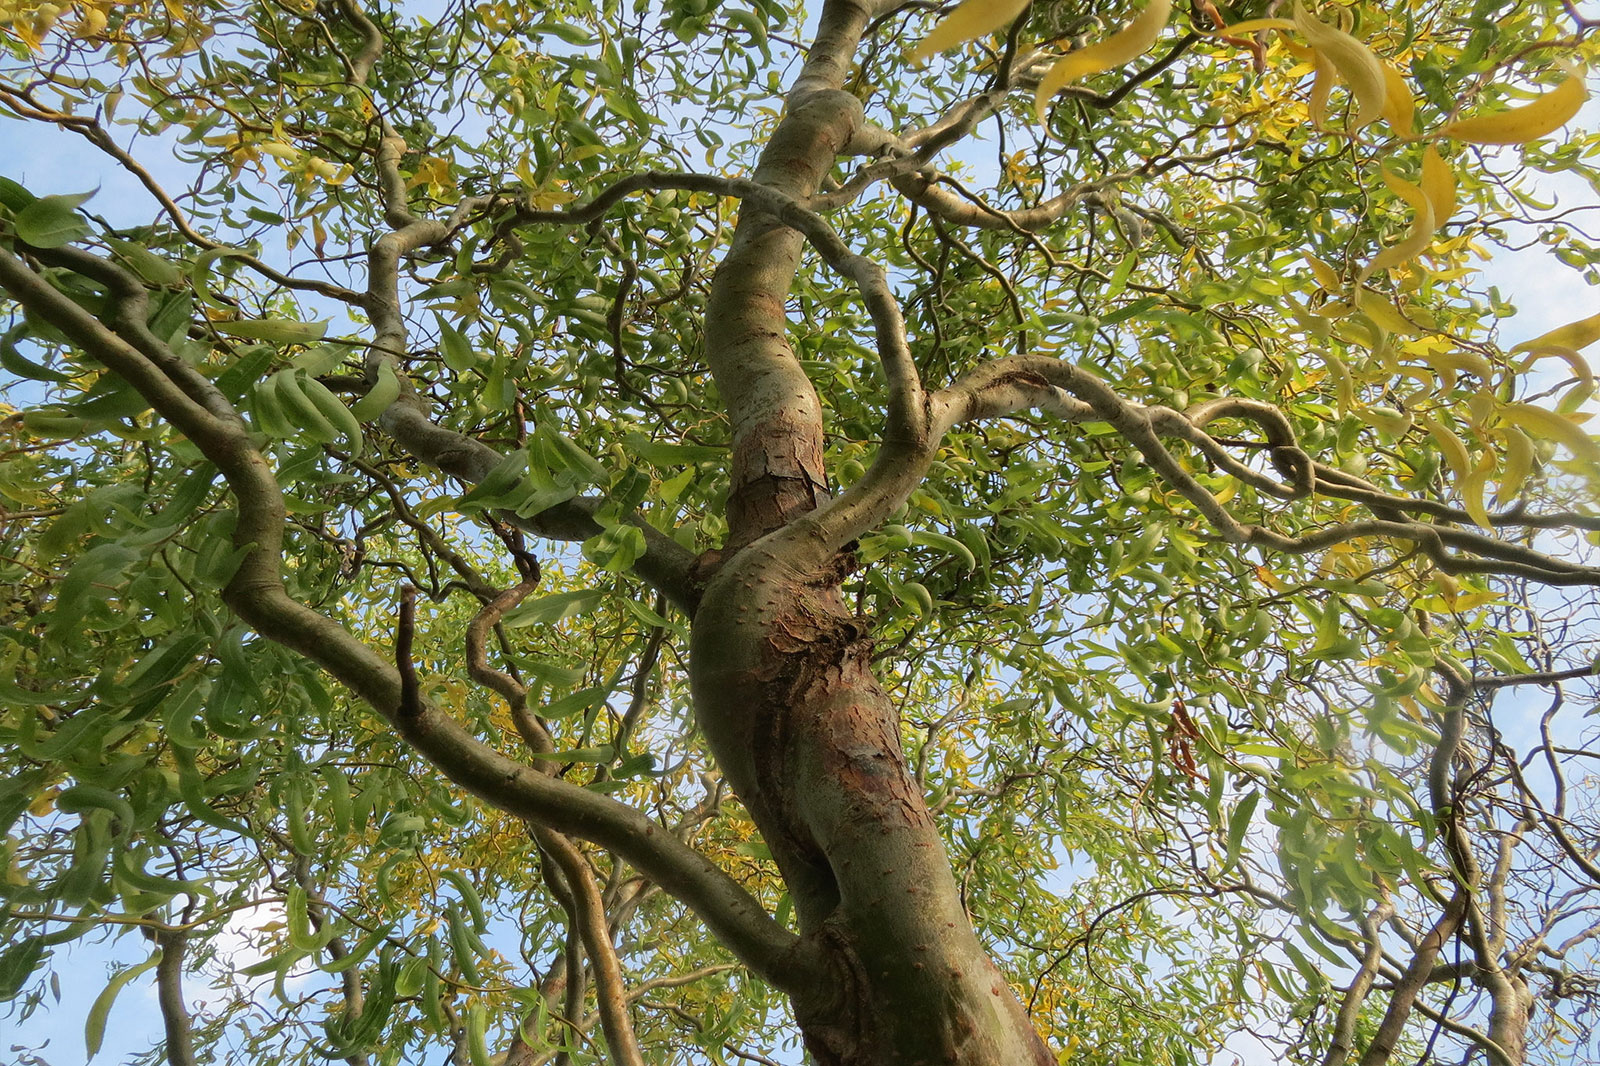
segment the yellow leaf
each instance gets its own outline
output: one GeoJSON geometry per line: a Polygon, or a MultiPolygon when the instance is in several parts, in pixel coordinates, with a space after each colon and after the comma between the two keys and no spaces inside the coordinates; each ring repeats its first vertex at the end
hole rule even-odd
{"type": "Polygon", "coordinates": [[[1443,136],[1479,144],[1524,144],[1556,131],[1576,115],[1588,97],[1581,71],[1568,67],[1566,78],[1557,86],[1526,105],[1496,112],[1468,117],[1446,125],[1440,132],[1443,136]]]}
{"type": "Polygon", "coordinates": [[[1457,205],[1456,179],[1453,171],[1433,146],[1429,145],[1424,149],[1421,177],[1421,187],[1431,206],[1436,229],[1442,228],[1455,212],[1457,205]]]}
{"type": "Polygon", "coordinates": [[[1401,72],[1392,64],[1386,61],[1380,61],[1385,81],[1386,94],[1382,114],[1396,134],[1408,140],[1415,136],[1414,123],[1415,100],[1401,72]]]}
{"type": "Polygon", "coordinates": [[[1354,389],[1351,375],[1347,366],[1335,356],[1329,355],[1324,357],[1335,378],[1338,411],[1342,417],[1354,404],[1354,389]]]}
{"type": "Polygon", "coordinates": [[[1046,73],[1036,92],[1036,111],[1041,124],[1046,123],[1046,109],[1051,98],[1064,87],[1079,79],[1127,63],[1148,51],[1171,16],[1171,0],[1150,0],[1148,6],[1123,29],[1104,40],[1071,53],[1058,62],[1046,73]]]}
{"type": "Polygon", "coordinates": [[[1513,353],[1526,351],[1537,352],[1549,349],[1564,349],[1576,351],[1586,347],[1600,340],[1600,313],[1590,317],[1569,323],[1529,341],[1521,343],[1512,349],[1513,353]]]}
{"type": "Polygon", "coordinates": [[[1320,129],[1326,125],[1328,101],[1332,90],[1337,81],[1336,72],[1321,55],[1313,50],[1311,61],[1314,73],[1314,78],[1308,102],[1308,111],[1313,127],[1320,129]]]}
{"type": "Polygon", "coordinates": [[[1242,36],[1247,34],[1269,29],[1292,30],[1296,28],[1295,23],[1291,20],[1279,18],[1259,18],[1228,25],[1211,33],[1216,36],[1242,36]]]}
{"type": "Polygon", "coordinates": [[[1600,443],[1586,433],[1576,424],[1560,414],[1526,403],[1507,403],[1501,407],[1501,417],[1508,424],[1524,431],[1534,438],[1552,441],[1563,445],[1578,458],[1590,462],[1600,462],[1600,443]]]}
{"type": "Polygon", "coordinates": [[[1029,0],[966,0],[939,22],[922,42],[911,52],[911,62],[920,62],[932,55],[993,32],[1010,24],[1027,8],[1029,0]]]}
{"type": "Polygon", "coordinates": [[[1326,262],[1314,255],[1307,253],[1305,257],[1311,269],[1313,275],[1321,286],[1329,292],[1340,292],[1343,287],[1342,282],[1337,272],[1326,262]]]}
{"type": "Polygon", "coordinates": [[[1423,426],[1439,445],[1441,454],[1458,481],[1463,480],[1472,472],[1472,468],[1469,453],[1463,441],[1451,430],[1432,418],[1424,416],[1421,420],[1423,426]]]}
{"type": "Polygon", "coordinates": [[[1388,92],[1383,63],[1363,43],[1346,33],[1324,23],[1306,11],[1302,3],[1297,0],[1294,12],[1294,22],[1320,59],[1331,65],[1349,86],[1359,109],[1350,124],[1350,132],[1355,133],[1383,115],[1388,92]]]}
{"type": "Polygon", "coordinates": [[[1478,467],[1459,480],[1457,488],[1464,508],[1476,523],[1482,528],[1490,528],[1491,522],[1485,503],[1487,479],[1495,469],[1495,458],[1491,452],[1485,454],[1478,467]]]}
{"type": "Polygon", "coordinates": [[[1385,168],[1383,172],[1385,183],[1416,212],[1412,227],[1405,238],[1381,251],[1363,272],[1362,278],[1408,261],[1421,254],[1431,243],[1435,228],[1432,204],[1420,186],[1393,175],[1385,168]]]}
{"type": "Polygon", "coordinates": [[[1420,356],[1440,379],[1445,389],[1454,389],[1458,373],[1462,371],[1470,372],[1484,381],[1488,380],[1492,370],[1488,361],[1478,354],[1463,351],[1449,350],[1442,351],[1430,349],[1420,356]]]}
{"type": "Polygon", "coordinates": [[[259,152],[270,155],[290,163],[297,161],[301,154],[299,149],[285,143],[277,141],[266,141],[258,143],[255,147],[259,152]]]}
{"type": "Polygon", "coordinates": [[[1409,413],[1385,406],[1372,406],[1370,407],[1357,407],[1355,412],[1361,420],[1393,438],[1399,438],[1411,428],[1412,418],[1409,413]]]}
{"type": "Polygon", "coordinates": [[[1548,357],[1555,357],[1564,361],[1577,381],[1576,385],[1563,396],[1559,406],[1564,414],[1573,411],[1594,392],[1596,382],[1590,365],[1577,350],[1551,345],[1542,345],[1522,361],[1518,369],[1524,373],[1542,359],[1548,357]]]}
{"type": "Polygon", "coordinates": [[[1370,288],[1364,287],[1357,292],[1356,306],[1370,320],[1386,332],[1403,336],[1412,336],[1419,333],[1419,328],[1405,317],[1396,306],[1385,297],[1370,288]]]}
{"type": "Polygon", "coordinates": [[[1524,432],[1512,427],[1504,427],[1498,431],[1505,445],[1503,469],[1498,480],[1497,496],[1500,507],[1510,506],[1532,469],[1534,454],[1532,442],[1524,432]]]}

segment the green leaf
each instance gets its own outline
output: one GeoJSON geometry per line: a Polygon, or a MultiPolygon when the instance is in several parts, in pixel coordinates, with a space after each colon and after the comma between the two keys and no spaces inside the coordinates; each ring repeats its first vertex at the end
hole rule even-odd
{"type": "Polygon", "coordinates": [[[211,323],[212,328],[225,335],[245,339],[258,340],[276,344],[308,344],[320,340],[325,334],[329,324],[328,320],[309,322],[287,319],[260,319],[254,320],[217,321],[211,323]]]}
{"type": "Polygon", "coordinates": [[[1261,797],[1260,792],[1252,791],[1237,804],[1230,818],[1229,825],[1226,857],[1223,862],[1220,873],[1226,873],[1238,862],[1246,835],[1250,829],[1252,817],[1261,797]]]}
{"type": "Polygon", "coordinates": [[[97,997],[90,1008],[85,1025],[85,1042],[87,1058],[92,1059],[102,1046],[109,1014],[119,993],[128,983],[157,966],[161,958],[161,950],[157,949],[145,962],[118,972],[97,997]]]}
{"type": "Polygon", "coordinates": [[[465,373],[478,364],[478,355],[469,339],[460,331],[456,329],[441,315],[437,313],[435,315],[440,333],[441,347],[441,354],[446,365],[449,369],[458,374],[465,373]]]}
{"type": "Polygon", "coordinates": [[[17,236],[29,245],[40,248],[57,248],[82,237],[90,232],[89,223],[77,213],[76,208],[94,195],[92,191],[80,194],[44,196],[27,205],[17,212],[14,223],[17,236]]]}
{"type": "Polygon", "coordinates": [[[504,627],[513,629],[539,625],[548,625],[566,618],[581,616],[595,609],[608,596],[605,591],[597,589],[585,589],[546,595],[526,602],[507,614],[501,622],[504,627]]]}

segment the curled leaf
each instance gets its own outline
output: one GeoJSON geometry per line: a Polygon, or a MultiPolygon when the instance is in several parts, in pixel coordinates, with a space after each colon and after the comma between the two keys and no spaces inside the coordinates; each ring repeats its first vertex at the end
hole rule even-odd
{"type": "Polygon", "coordinates": [[[966,0],[939,22],[922,42],[911,52],[910,59],[914,62],[920,62],[932,55],[996,31],[1010,24],[1027,8],[1029,0],[966,0]]]}
{"type": "Polygon", "coordinates": [[[1150,0],[1148,6],[1123,29],[1104,40],[1071,53],[1056,63],[1044,76],[1036,93],[1036,110],[1041,125],[1047,121],[1046,111],[1050,99],[1063,88],[1075,81],[1129,62],[1148,51],[1170,18],[1172,0],[1150,0]]]}
{"type": "Polygon", "coordinates": [[[1258,18],[1228,25],[1212,32],[1212,35],[1233,37],[1270,29],[1291,30],[1296,28],[1295,23],[1289,19],[1277,18],[1258,18]]]}
{"type": "Polygon", "coordinates": [[[1382,115],[1397,135],[1408,140],[1415,136],[1414,120],[1415,100],[1403,75],[1391,62],[1380,61],[1385,81],[1386,92],[1382,115]]]}
{"type": "Polygon", "coordinates": [[[1534,456],[1532,441],[1522,430],[1511,427],[1504,427],[1498,431],[1504,443],[1504,461],[1497,487],[1497,497],[1501,507],[1508,506],[1514,500],[1532,469],[1534,456]]]}
{"type": "Polygon", "coordinates": [[[1507,145],[1527,143],[1553,132],[1563,126],[1577,114],[1588,96],[1582,73],[1569,67],[1566,78],[1558,85],[1527,104],[1496,112],[1471,116],[1446,125],[1440,132],[1443,136],[1474,143],[1507,145]]]}
{"type": "Polygon", "coordinates": [[[1412,426],[1412,417],[1408,412],[1385,406],[1358,406],[1354,413],[1364,422],[1392,438],[1402,437],[1412,426]]]}
{"type": "Polygon", "coordinates": [[[1529,341],[1519,344],[1512,349],[1513,353],[1526,352],[1537,352],[1554,349],[1580,350],[1600,340],[1600,313],[1586,318],[1566,324],[1529,341]]]}
{"type": "Polygon", "coordinates": [[[1465,444],[1452,430],[1430,417],[1425,416],[1420,421],[1422,425],[1438,444],[1443,458],[1458,481],[1465,479],[1472,471],[1470,456],[1465,444]]]}
{"type": "Polygon", "coordinates": [[[1457,350],[1442,350],[1430,349],[1423,353],[1422,357],[1447,390],[1455,388],[1458,374],[1463,371],[1471,373],[1484,381],[1488,381],[1493,369],[1486,359],[1476,353],[1457,350]]]}
{"type": "Polygon", "coordinates": [[[1454,214],[1457,204],[1457,186],[1454,172],[1433,146],[1429,145],[1424,149],[1421,177],[1421,187],[1431,206],[1435,228],[1442,228],[1454,214]]]}
{"type": "Polygon", "coordinates": [[[1532,437],[1551,441],[1563,445],[1579,459],[1590,462],[1600,462],[1600,444],[1575,423],[1558,413],[1528,403],[1507,403],[1501,407],[1501,417],[1507,424],[1523,431],[1532,437]]]}
{"type": "Polygon", "coordinates": [[[1495,456],[1491,453],[1486,453],[1477,467],[1458,480],[1457,490],[1465,510],[1480,527],[1488,528],[1492,525],[1485,502],[1487,481],[1494,471],[1496,465],[1495,456]]]}
{"type": "Polygon", "coordinates": [[[1546,344],[1534,349],[1520,365],[1521,371],[1526,371],[1542,359],[1549,357],[1559,358],[1566,363],[1577,383],[1563,398],[1560,406],[1563,411],[1571,411],[1594,391],[1595,379],[1592,369],[1586,360],[1576,349],[1546,344]]]}
{"type": "Polygon", "coordinates": [[[1384,64],[1360,41],[1348,34],[1319,20],[1297,1],[1293,21],[1317,55],[1319,74],[1329,64],[1349,86],[1359,109],[1350,124],[1350,132],[1354,133],[1375,121],[1383,114],[1388,93],[1384,64]]]}
{"type": "Polygon", "coordinates": [[[1415,211],[1415,215],[1411,229],[1401,241],[1382,250],[1362,273],[1364,277],[1411,260],[1422,253],[1430,244],[1436,229],[1432,203],[1420,186],[1391,174],[1384,169],[1384,182],[1415,211]]]}

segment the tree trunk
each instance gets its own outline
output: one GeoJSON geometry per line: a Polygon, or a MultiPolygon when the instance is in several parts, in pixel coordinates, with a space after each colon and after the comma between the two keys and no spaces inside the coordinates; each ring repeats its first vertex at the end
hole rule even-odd
{"type": "MultiPolygon", "coordinates": [[[[711,579],[694,618],[690,669],[698,719],[730,784],[751,813],[788,884],[803,937],[822,947],[833,966],[829,982],[796,996],[795,1013],[813,1057],[828,1066],[964,1064],[968,1066],[1043,1066],[1054,1061],[971,928],[935,824],[901,754],[897,711],[871,673],[869,626],[851,614],[840,595],[841,561],[828,559],[817,572],[802,572],[786,551],[760,539],[826,502],[822,404],[788,342],[786,304],[804,248],[802,236],[759,208],[747,204],[712,284],[706,319],[707,358],[728,411],[733,437],[727,562],[711,579]]],[[[803,202],[867,132],[860,102],[840,89],[873,6],[860,0],[828,0],[820,14],[816,37],[752,179],[803,202]]]]}
{"type": "Polygon", "coordinates": [[[870,671],[871,642],[861,620],[849,614],[833,576],[799,574],[758,544],[737,556],[710,584],[694,622],[690,670],[699,720],[732,787],[749,809],[789,885],[802,935],[824,947],[835,970],[830,986],[796,998],[796,1015],[813,1057],[829,1066],[964,1064],[968,1066],[1042,1066],[1055,1062],[970,926],[940,836],[900,751],[898,713],[870,671]]]}

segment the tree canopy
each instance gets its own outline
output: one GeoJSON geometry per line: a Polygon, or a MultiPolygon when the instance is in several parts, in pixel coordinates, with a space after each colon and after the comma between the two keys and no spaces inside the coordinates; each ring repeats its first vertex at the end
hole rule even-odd
{"type": "Polygon", "coordinates": [[[1593,713],[1600,635],[1600,443],[1587,432],[1600,307],[1535,337],[1484,274],[1498,250],[1545,247],[1549,266],[1600,285],[1593,224],[1600,139],[1577,120],[1600,21],[1559,0],[1262,1],[794,0],[86,0],[0,3],[0,111],[9,144],[0,204],[0,1000],[16,1022],[53,1011],[74,945],[100,944],[115,963],[82,1026],[93,1056],[119,993],[154,984],[165,1035],[141,1060],[422,1063],[1192,1064],[1252,1055],[1305,1064],[1600,1062],[1600,827],[1593,713]],[[112,185],[42,164],[54,136],[98,151],[112,185]]]}

